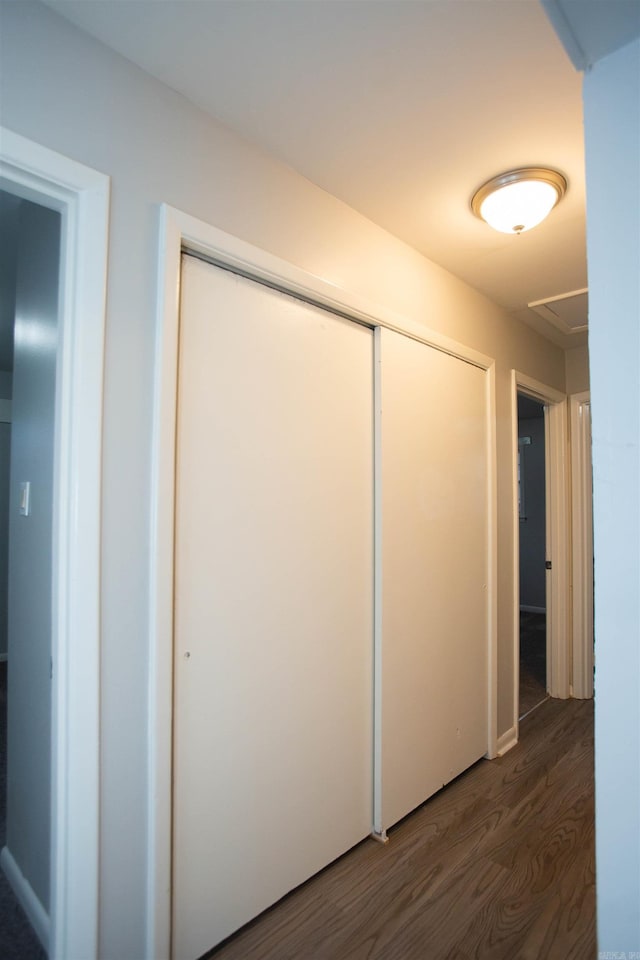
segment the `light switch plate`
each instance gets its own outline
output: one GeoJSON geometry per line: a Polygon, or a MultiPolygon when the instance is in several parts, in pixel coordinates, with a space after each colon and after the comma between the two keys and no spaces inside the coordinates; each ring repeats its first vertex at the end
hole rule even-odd
{"type": "Polygon", "coordinates": [[[19,514],[23,516],[30,516],[30,481],[20,482],[19,514]]]}

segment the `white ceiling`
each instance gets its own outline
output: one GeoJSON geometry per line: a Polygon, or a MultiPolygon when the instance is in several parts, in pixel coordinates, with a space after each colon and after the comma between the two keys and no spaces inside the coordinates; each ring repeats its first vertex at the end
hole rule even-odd
{"type": "Polygon", "coordinates": [[[541,0],[545,9],[575,66],[579,69],[584,70],[640,35],[640,0],[541,0]]]}
{"type": "Polygon", "coordinates": [[[46,0],[50,6],[297,171],[458,276],[563,347],[585,342],[586,333],[565,334],[526,305],[586,287],[585,204],[581,80],[537,0],[135,0],[46,0]],[[499,235],[470,213],[469,198],[483,181],[507,169],[526,165],[550,165],[564,172],[570,186],[564,199],[541,227],[520,236],[499,235]]]}

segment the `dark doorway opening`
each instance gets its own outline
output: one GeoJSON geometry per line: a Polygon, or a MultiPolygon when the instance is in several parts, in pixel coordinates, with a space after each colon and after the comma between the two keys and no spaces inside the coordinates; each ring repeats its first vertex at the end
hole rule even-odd
{"type": "Polygon", "coordinates": [[[547,618],[546,589],[546,511],[545,408],[539,401],[518,393],[518,467],[519,513],[520,655],[519,718],[523,717],[547,698],[547,618]]]}
{"type": "Polygon", "coordinates": [[[0,955],[7,960],[45,960],[46,920],[38,927],[38,916],[48,917],[49,908],[51,829],[51,658],[52,614],[51,610],[55,388],[57,365],[58,290],[60,267],[61,213],[0,189],[0,219],[3,229],[0,245],[0,941],[0,955]]]}

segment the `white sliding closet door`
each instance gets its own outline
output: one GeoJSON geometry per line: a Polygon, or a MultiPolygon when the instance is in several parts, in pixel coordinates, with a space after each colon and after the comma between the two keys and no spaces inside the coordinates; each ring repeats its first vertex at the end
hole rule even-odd
{"type": "Polygon", "coordinates": [[[381,565],[380,620],[378,638],[377,756],[375,830],[386,830],[483,755],[487,751],[488,645],[487,598],[488,523],[488,477],[486,373],[477,367],[396,333],[381,329],[377,334],[380,408],[378,461],[379,505],[382,521],[378,561],[381,565]]]}
{"type": "Polygon", "coordinates": [[[176,481],[173,863],[173,955],[176,960],[193,960],[371,832],[372,817],[373,497],[373,332],[241,277],[188,256],[183,259],[181,304],[176,481]]]}

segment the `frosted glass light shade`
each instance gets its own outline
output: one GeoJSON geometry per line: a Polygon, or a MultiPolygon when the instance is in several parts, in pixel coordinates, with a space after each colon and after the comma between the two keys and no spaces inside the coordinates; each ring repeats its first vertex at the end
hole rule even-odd
{"type": "Polygon", "coordinates": [[[517,234],[527,231],[544,220],[566,191],[566,180],[559,172],[542,168],[525,168],[506,173],[494,178],[482,186],[472,198],[471,205],[474,214],[498,231],[509,234],[517,234]]]}

